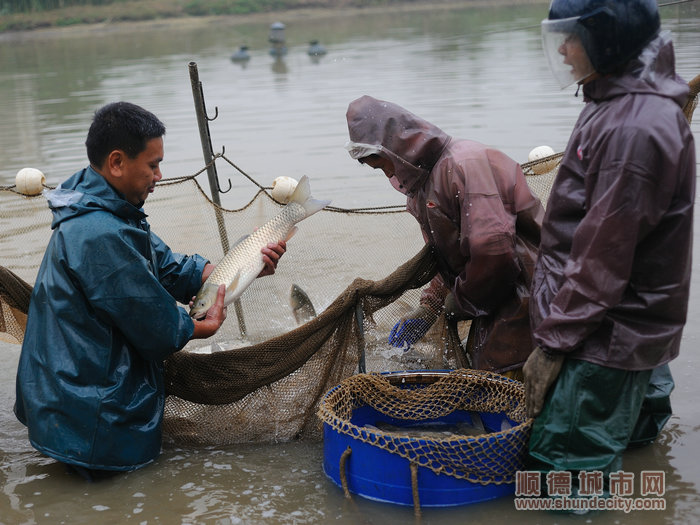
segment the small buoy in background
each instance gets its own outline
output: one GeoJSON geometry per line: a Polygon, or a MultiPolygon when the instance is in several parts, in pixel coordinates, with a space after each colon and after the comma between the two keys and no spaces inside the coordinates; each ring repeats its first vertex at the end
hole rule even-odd
{"type": "Polygon", "coordinates": [[[15,179],[15,189],[20,193],[29,196],[34,196],[40,194],[46,181],[45,176],[40,170],[27,167],[19,170],[15,179]]]}
{"type": "MultiPolygon", "coordinates": [[[[555,154],[555,150],[547,145],[544,145],[533,148],[528,155],[528,161],[531,162],[545,158],[555,154]]],[[[546,173],[551,170],[556,166],[558,159],[554,159],[554,160],[542,163],[537,163],[531,167],[533,173],[540,175],[546,173]]]]}
{"type": "Polygon", "coordinates": [[[285,30],[286,25],[281,22],[276,22],[270,25],[268,40],[272,45],[269,51],[270,55],[277,57],[281,57],[287,53],[285,30]]]}
{"type": "Polygon", "coordinates": [[[309,42],[309,47],[307,52],[309,56],[321,56],[326,54],[326,49],[320,44],[318,40],[313,40],[309,42]]]}
{"type": "Polygon", "coordinates": [[[273,180],[271,192],[272,197],[277,201],[284,204],[288,203],[297,185],[298,181],[293,178],[285,176],[280,176],[273,180]]]}
{"type": "Polygon", "coordinates": [[[239,47],[239,48],[231,57],[231,61],[236,62],[245,62],[250,60],[250,55],[248,52],[249,47],[244,45],[239,47]]]}

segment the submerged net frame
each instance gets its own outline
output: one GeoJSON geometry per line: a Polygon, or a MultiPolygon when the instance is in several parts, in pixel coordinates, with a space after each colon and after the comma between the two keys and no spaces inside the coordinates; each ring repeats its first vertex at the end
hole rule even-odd
{"type": "Polygon", "coordinates": [[[398,387],[390,376],[375,374],[358,374],[344,380],[324,397],[318,411],[319,418],[334,431],[399,456],[419,466],[427,468],[435,473],[484,485],[514,483],[516,471],[522,468],[532,422],[526,415],[523,384],[492,372],[460,369],[451,372],[424,385],[413,382],[409,373],[399,376],[405,382],[398,387]],[[388,432],[351,423],[353,411],[367,405],[385,417],[407,421],[426,421],[438,419],[458,411],[471,411],[503,414],[518,424],[510,428],[476,436],[452,436],[444,438],[426,437],[408,437],[399,431],[388,432]]]}

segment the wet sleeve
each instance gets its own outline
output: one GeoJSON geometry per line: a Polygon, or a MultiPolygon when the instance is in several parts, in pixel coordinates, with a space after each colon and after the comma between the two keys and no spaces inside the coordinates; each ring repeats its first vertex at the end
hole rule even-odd
{"type": "Polygon", "coordinates": [[[158,236],[151,232],[151,243],[155,252],[159,269],[158,273],[161,284],[175,299],[186,305],[201,287],[201,280],[204,267],[208,260],[197,254],[189,256],[173,252],[158,236]]]}
{"type": "Polygon", "coordinates": [[[142,235],[141,231],[135,234],[109,230],[83,240],[80,252],[81,259],[70,265],[75,268],[74,277],[79,280],[97,321],[115,327],[138,353],[146,360],[162,360],[183,347],[190,339],[194,330],[194,324],[184,308],[178,307],[175,300],[156,278],[149,268],[149,261],[135,248],[135,244],[124,239],[130,235],[142,235]]]}
{"type": "Polygon", "coordinates": [[[505,300],[511,292],[520,270],[515,247],[515,216],[507,211],[494,182],[495,175],[486,157],[471,161],[462,167],[464,182],[463,188],[459,194],[459,207],[460,229],[459,249],[467,261],[463,269],[457,277],[452,290],[458,305],[465,314],[474,317],[487,315],[505,300]]]}
{"type": "Polygon", "coordinates": [[[628,286],[634,263],[636,246],[661,218],[670,201],[670,192],[658,185],[658,179],[651,170],[658,162],[654,155],[655,145],[636,130],[626,130],[610,140],[598,173],[586,173],[586,214],[574,232],[570,257],[564,269],[563,283],[552,300],[549,315],[533,328],[535,341],[541,346],[566,352],[573,350],[598,328],[606,313],[620,302],[628,286]]]}
{"type": "Polygon", "coordinates": [[[435,312],[441,312],[445,301],[445,299],[450,290],[445,284],[440,274],[437,274],[430,282],[428,286],[421,292],[420,304],[429,308],[435,312]]]}

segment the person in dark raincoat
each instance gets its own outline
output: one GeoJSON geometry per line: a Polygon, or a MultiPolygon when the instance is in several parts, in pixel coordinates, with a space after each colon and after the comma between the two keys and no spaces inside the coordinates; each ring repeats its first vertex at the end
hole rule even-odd
{"type": "MultiPolygon", "coordinates": [[[[214,267],[200,256],[176,254],[150,229],[142,206],[162,176],[159,165],[163,157],[164,125],[151,113],[126,101],[107,105],[96,112],[85,143],[90,164],[46,195],[53,213],[52,234],[35,282],[29,306],[28,320],[17,372],[15,414],[28,428],[29,441],[37,450],[70,466],[90,480],[108,471],[126,471],[144,466],[159,456],[165,395],[162,360],[183,347],[190,339],[211,337],[225,320],[224,287],[204,320],[193,320],[175,300],[187,305],[214,267]]],[[[261,275],[272,274],[287,245],[283,242],[262,249],[266,266],[261,275]]]]}
{"type": "Polygon", "coordinates": [[[667,363],[677,357],[686,320],[690,281],[696,166],[693,137],[682,109],[688,94],[688,85],[675,74],[673,46],[668,34],[661,33],[657,4],[654,0],[576,1],[553,0],[548,18],[542,22],[543,40],[555,76],[563,87],[577,81],[582,88],[585,105],[569,140],[549,198],[533,282],[530,310],[533,336],[537,346],[524,367],[528,412],[534,418],[529,451],[540,470],[613,472],[620,469],[622,453],[629,445],[648,443],[656,437],[671,413],[669,394],[674,384],[667,363]]]}
{"type": "Polygon", "coordinates": [[[519,369],[532,350],[527,307],[530,281],[539,240],[540,223],[545,210],[530,190],[519,164],[501,152],[474,141],[454,139],[435,125],[392,103],[364,96],[350,103],[347,114],[350,141],[347,146],[352,158],[377,169],[382,169],[394,187],[407,196],[407,209],[417,219],[426,242],[435,247],[439,261],[439,272],[422,293],[419,306],[397,323],[390,335],[389,342],[398,347],[407,347],[423,337],[445,307],[459,319],[472,319],[467,345],[473,368],[503,372],[519,369]]]}

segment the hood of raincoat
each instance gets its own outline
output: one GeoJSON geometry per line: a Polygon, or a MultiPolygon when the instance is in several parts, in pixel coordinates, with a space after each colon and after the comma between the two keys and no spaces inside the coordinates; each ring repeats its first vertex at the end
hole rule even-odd
{"type": "Polygon", "coordinates": [[[689,90],[688,85],[675,73],[675,62],[674,51],[670,33],[666,31],[662,33],[649,43],[636,58],[629,61],[623,74],[604,76],[583,85],[583,92],[586,100],[601,101],[628,94],[643,94],[660,95],[672,99],[682,107],[686,100],[689,90]]]}
{"type": "Polygon", "coordinates": [[[425,183],[432,169],[451,140],[449,136],[438,127],[395,104],[365,95],[350,103],[346,115],[350,140],[349,148],[352,157],[358,159],[373,153],[392,161],[395,170],[391,185],[409,197],[425,183]]]}
{"type": "Polygon", "coordinates": [[[107,210],[123,219],[132,220],[140,220],[146,217],[145,213],[128,202],[120,192],[113,187],[97,172],[91,166],[78,172],[62,183],[54,190],[45,190],[44,194],[53,213],[52,229],[56,228],[59,224],[68,219],[98,210],[107,210]]]}
{"type": "Polygon", "coordinates": [[[418,221],[426,244],[434,245],[440,273],[421,294],[421,304],[441,311],[447,291],[451,293],[460,316],[465,319],[482,318],[478,332],[471,349],[472,365],[478,368],[502,371],[520,366],[531,350],[527,311],[528,287],[539,240],[539,227],[543,210],[540,202],[529,189],[519,164],[499,150],[474,141],[451,137],[438,127],[395,104],[364,95],[350,104],[347,113],[350,142],[348,146],[351,157],[358,159],[374,154],[393,162],[394,174],[390,179],[395,187],[407,195],[407,209],[418,221]]]}

